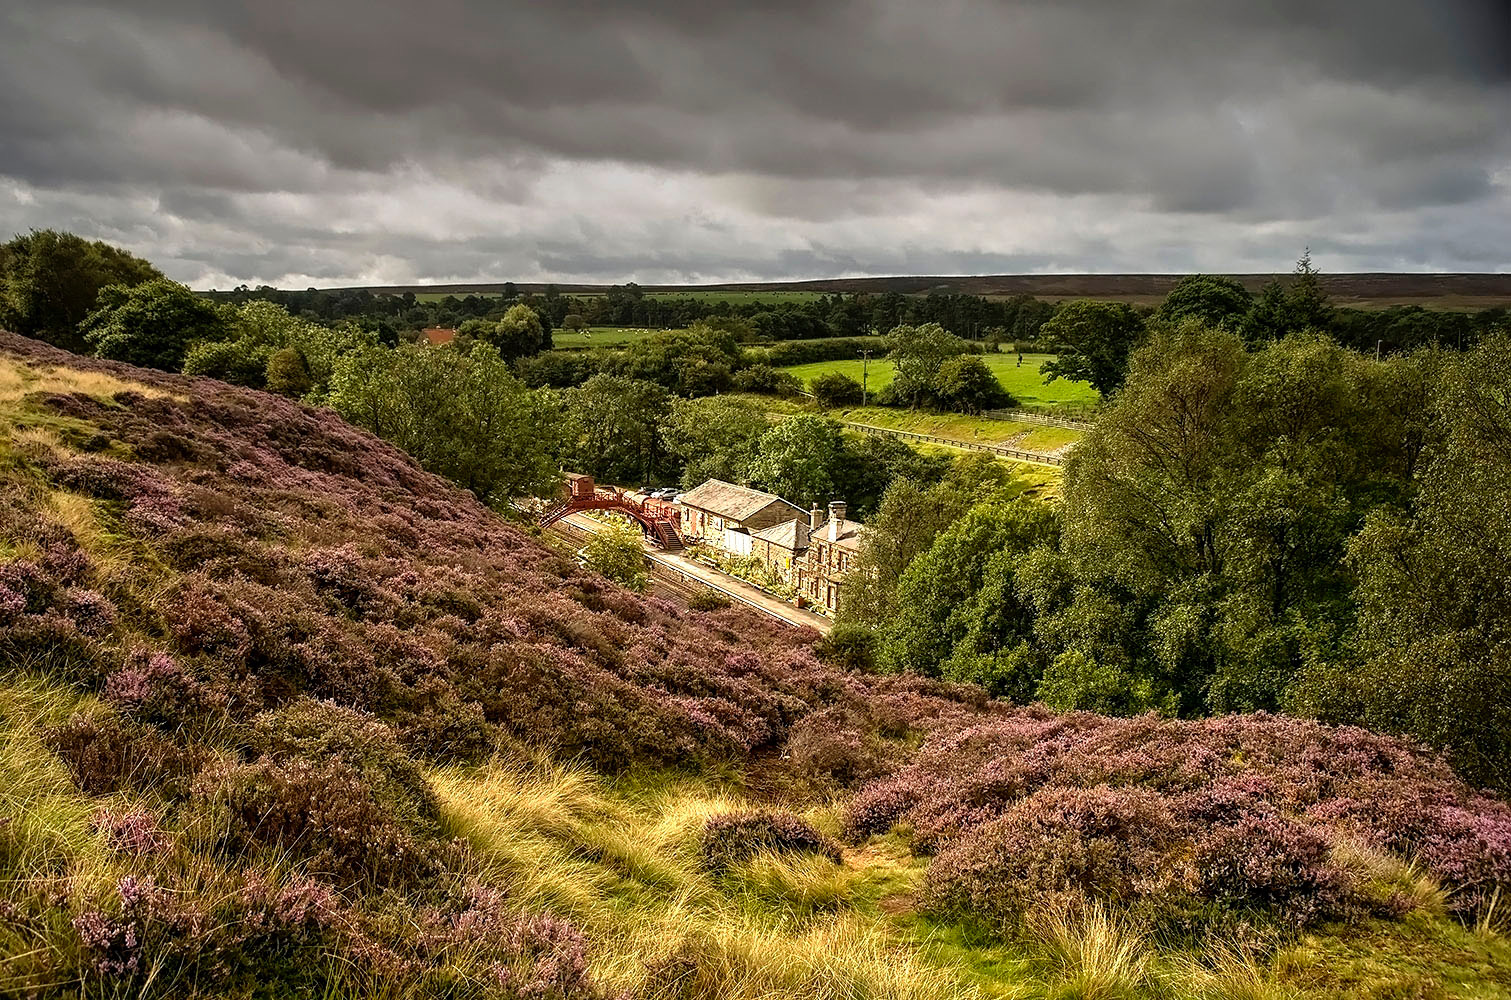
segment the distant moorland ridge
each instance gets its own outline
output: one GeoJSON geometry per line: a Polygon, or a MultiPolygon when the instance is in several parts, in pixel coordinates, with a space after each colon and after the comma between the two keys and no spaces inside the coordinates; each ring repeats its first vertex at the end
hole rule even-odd
{"type": "MultiPolygon", "coordinates": [[[[1102,298],[1138,301],[1162,299],[1184,274],[1026,274],[1020,275],[856,277],[780,282],[741,282],[698,285],[641,285],[648,293],[769,292],[874,293],[924,294],[932,292],[994,296],[1029,295],[1045,299],[1102,298]]],[[[1445,306],[1487,306],[1511,303],[1511,273],[1358,273],[1322,275],[1323,288],[1336,300],[1389,304],[1437,304],[1445,306]]],[[[448,284],[369,286],[372,293],[417,293],[498,294],[503,283],[455,283],[448,284]]],[[[1272,279],[1288,280],[1291,275],[1266,273],[1233,275],[1256,294],[1272,279]]],[[[605,292],[608,285],[557,283],[561,293],[589,294],[605,292]]],[[[516,282],[517,290],[526,293],[545,291],[547,284],[516,282]]]]}

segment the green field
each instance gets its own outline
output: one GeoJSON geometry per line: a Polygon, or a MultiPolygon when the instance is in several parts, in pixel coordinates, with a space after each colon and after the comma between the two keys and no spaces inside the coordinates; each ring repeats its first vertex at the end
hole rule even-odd
{"type": "Polygon", "coordinates": [[[844,422],[855,423],[973,443],[1003,445],[1034,451],[1050,451],[1079,441],[1084,433],[1073,429],[952,413],[935,413],[883,407],[854,407],[824,411],[825,415],[844,422]]]}
{"type": "Polygon", "coordinates": [[[552,339],[555,350],[577,350],[601,347],[620,347],[643,340],[663,331],[655,329],[620,327],[592,327],[582,331],[571,331],[559,328],[552,331],[552,339]]]}
{"type": "MultiPolygon", "coordinates": [[[[1041,366],[1053,360],[1053,355],[1025,354],[1021,368],[1017,364],[1017,356],[1012,354],[988,354],[982,358],[997,376],[999,381],[1023,406],[1095,406],[1099,398],[1097,392],[1085,384],[1061,379],[1045,385],[1038,371],[1041,366]]],[[[856,359],[813,363],[783,368],[807,384],[815,377],[835,370],[860,381],[863,361],[856,359]]],[[[890,384],[894,374],[892,362],[872,360],[869,365],[868,391],[875,392],[890,384]]]]}

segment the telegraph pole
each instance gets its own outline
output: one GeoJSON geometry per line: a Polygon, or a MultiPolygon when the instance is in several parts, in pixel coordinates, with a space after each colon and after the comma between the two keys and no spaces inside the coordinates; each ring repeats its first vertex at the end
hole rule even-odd
{"type": "Polygon", "coordinates": [[[867,400],[868,366],[869,358],[873,352],[870,350],[861,350],[859,354],[863,362],[863,372],[862,383],[863,395],[862,406],[866,406],[867,400]]]}

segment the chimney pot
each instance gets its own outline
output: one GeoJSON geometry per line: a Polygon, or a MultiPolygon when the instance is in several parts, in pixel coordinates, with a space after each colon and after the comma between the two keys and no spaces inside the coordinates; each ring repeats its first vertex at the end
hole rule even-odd
{"type": "Polygon", "coordinates": [[[820,527],[823,521],[823,510],[815,503],[810,513],[809,523],[810,531],[817,531],[820,527]]]}
{"type": "Polygon", "coordinates": [[[842,532],[847,508],[846,502],[840,500],[830,501],[829,508],[829,536],[831,541],[837,540],[842,532]]]}

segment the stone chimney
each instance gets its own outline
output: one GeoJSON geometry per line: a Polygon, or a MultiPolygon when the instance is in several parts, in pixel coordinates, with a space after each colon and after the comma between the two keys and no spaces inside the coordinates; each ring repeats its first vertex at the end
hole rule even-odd
{"type": "Polygon", "coordinates": [[[822,509],[815,503],[812,508],[809,519],[809,525],[810,531],[817,531],[823,522],[824,517],[822,509]]]}
{"type": "Polygon", "coordinates": [[[836,541],[843,532],[847,505],[841,500],[830,501],[829,508],[829,541],[836,541]]]}

